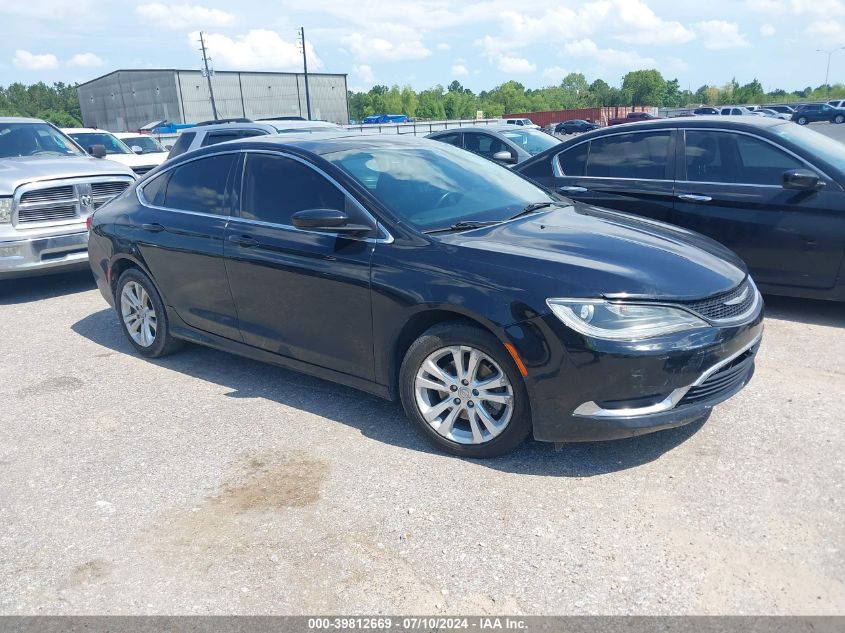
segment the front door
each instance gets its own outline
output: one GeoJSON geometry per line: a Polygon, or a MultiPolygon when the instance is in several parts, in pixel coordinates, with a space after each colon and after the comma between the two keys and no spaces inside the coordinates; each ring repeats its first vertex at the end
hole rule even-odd
{"type": "Polygon", "coordinates": [[[226,265],[244,342],[267,351],[330,369],[372,380],[374,375],[370,281],[370,265],[373,243],[367,240],[298,229],[292,226],[292,215],[298,211],[317,208],[345,210],[353,223],[373,223],[325,174],[301,160],[275,153],[249,152],[245,155],[243,183],[237,217],[233,217],[227,229],[225,243],[226,265]]]}
{"type": "Polygon", "coordinates": [[[711,237],[732,249],[745,261],[755,280],[765,284],[827,289],[834,285],[845,247],[845,194],[835,182],[829,182],[819,191],[800,191],[782,188],[783,175],[786,170],[811,168],[805,162],[764,139],[747,133],[698,129],[685,131],[685,142],[679,168],[687,172],[678,179],[673,217],[675,223],[711,237]]]}

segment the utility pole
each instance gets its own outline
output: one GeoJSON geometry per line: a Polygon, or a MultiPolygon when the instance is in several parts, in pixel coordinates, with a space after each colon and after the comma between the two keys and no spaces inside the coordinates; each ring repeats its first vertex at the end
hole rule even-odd
{"type": "Polygon", "coordinates": [[[199,33],[200,38],[202,57],[203,55],[204,74],[207,79],[211,103],[213,113],[213,117],[215,120],[219,119],[212,87],[211,76],[212,72],[209,68],[209,60],[204,42],[203,32],[199,33]]]}
{"type": "Polygon", "coordinates": [[[307,115],[308,121],[312,118],[310,97],[308,77],[306,43],[304,32],[304,27],[300,27],[300,40],[302,49],[304,72],[305,95],[306,97],[307,115]]]}
{"type": "Polygon", "coordinates": [[[836,52],[840,50],[845,50],[845,46],[840,47],[829,50],[820,49],[816,49],[816,52],[822,52],[827,54],[827,62],[825,80],[826,91],[829,99],[830,94],[829,73],[832,55],[836,52]]]}

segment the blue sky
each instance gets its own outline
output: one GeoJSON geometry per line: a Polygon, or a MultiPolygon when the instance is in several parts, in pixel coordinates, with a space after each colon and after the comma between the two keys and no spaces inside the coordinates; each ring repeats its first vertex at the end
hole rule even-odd
{"type": "MultiPolygon", "coordinates": [[[[658,0],[532,0],[523,3],[513,0],[400,0],[392,3],[381,0],[202,0],[196,4],[115,0],[0,0],[0,84],[87,80],[118,68],[199,68],[200,60],[196,32],[204,30],[214,64],[218,70],[301,70],[301,58],[296,41],[296,28],[304,25],[311,55],[309,69],[348,74],[351,89],[366,89],[376,84],[412,84],[417,90],[457,79],[477,92],[513,78],[530,87],[555,84],[569,71],[583,72],[590,81],[601,77],[615,86],[628,70],[657,67],[666,78],[678,78],[683,87],[725,83],[735,76],[741,84],[758,77],[767,90],[778,87],[790,90],[823,83],[827,56],[816,49],[845,47],[845,0],[712,0],[705,2],[658,0]]],[[[845,81],[845,52],[834,53],[830,71],[831,82],[845,81]]]]}

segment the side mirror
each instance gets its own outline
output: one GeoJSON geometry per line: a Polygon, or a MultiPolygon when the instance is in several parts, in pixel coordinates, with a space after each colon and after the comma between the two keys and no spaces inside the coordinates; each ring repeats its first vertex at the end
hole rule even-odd
{"type": "Polygon", "coordinates": [[[140,154],[139,155],[144,153],[144,151],[142,147],[136,145],[131,147],[132,151],[136,154],[140,154]]]}
{"type": "Polygon", "coordinates": [[[493,154],[493,160],[499,162],[510,164],[516,163],[516,158],[508,151],[500,151],[493,154]]]}
{"type": "Polygon", "coordinates": [[[825,185],[818,175],[811,171],[806,169],[794,169],[784,172],[783,177],[783,187],[787,189],[800,190],[806,191],[819,189],[825,185]]]}
{"type": "Polygon", "coordinates": [[[104,145],[100,144],[94,144],[96,145],[91,145],[88,149],[89,154],[97,158],[104,158],[106,155],[106,149],[104,145]]]}
{"type": "Polygon", "coordinates": [[[302,229],[324,231],[347,234],[356,234],[365,233],[371,230],[369,226],[354,224],[350,224],[348,216],[345,212],[334,209],[316,208],[318,209],[309,209],[297,212],[292,215],[292,220],[294,227],[302,229]]]}

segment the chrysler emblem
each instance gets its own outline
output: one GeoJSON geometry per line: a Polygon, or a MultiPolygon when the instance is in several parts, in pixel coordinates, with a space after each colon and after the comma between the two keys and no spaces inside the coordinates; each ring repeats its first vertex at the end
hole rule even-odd
{"type": "Polygon", "coordinates": [[[727,301],[723,302],[723,305],[728,306],[732,306],[737,305],[741,303],[746,299],[749,289],[746,287],[741,293],[741,294],[727,301]]]}
{"type": "Polygon", "coordinates": [[[82,206],[87,207],[91,206],[93,203],[93,198],[91,195],[87,194],[83,194],[80,198],[80,202],[82,206]]]}

